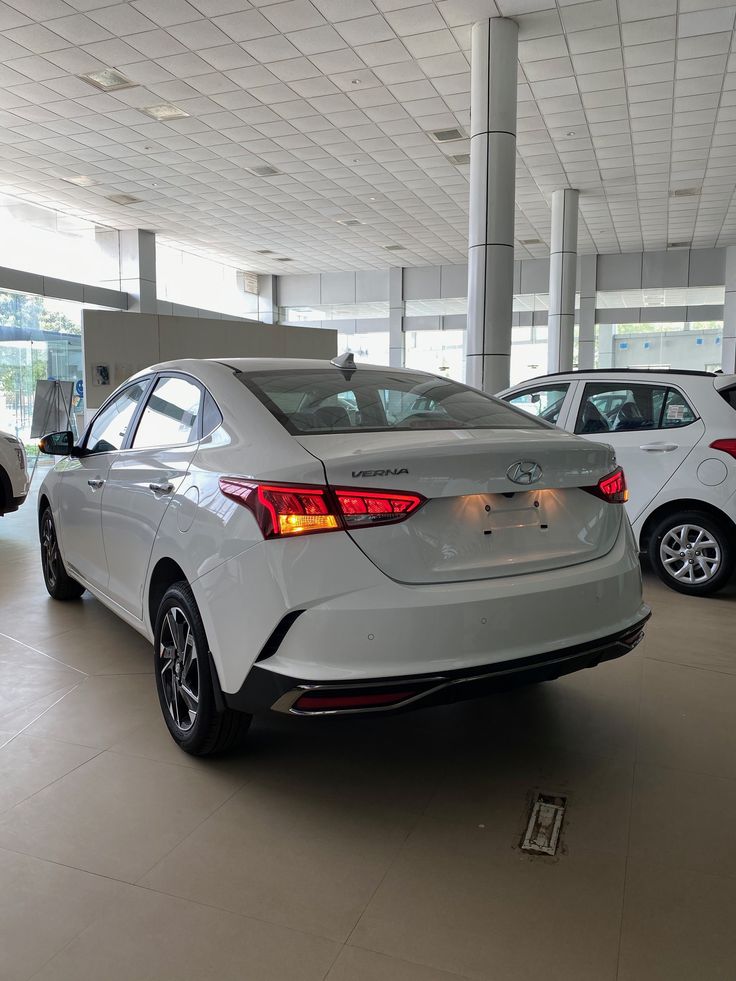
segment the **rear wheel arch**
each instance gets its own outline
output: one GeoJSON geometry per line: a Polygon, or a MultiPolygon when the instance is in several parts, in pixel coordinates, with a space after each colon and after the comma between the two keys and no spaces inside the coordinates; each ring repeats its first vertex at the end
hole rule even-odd
{"type": "Polygon", "coordinates": [[[169,557],[163,557],[156,563],[150,578],[148,590],[148,610],[151,629],[155,628],[156,620],[161,602],[168,589],[176,583],[183,582],[189,585],[188,578],[178,563],[169,557]]]}
{"type": "Polygon", "coordinates": [[[736,525],[726,513],[717,507],[701,500],[692,498],[671,500],[655,508],[646,518],[639,534],[639,547],[641,552],[647,552],[652,532],[661,521],[670,514],[684,511],[691,512],[699,512],[708,515],[721,523],[729,530],[732,541],[736,544],[736,525]]]}

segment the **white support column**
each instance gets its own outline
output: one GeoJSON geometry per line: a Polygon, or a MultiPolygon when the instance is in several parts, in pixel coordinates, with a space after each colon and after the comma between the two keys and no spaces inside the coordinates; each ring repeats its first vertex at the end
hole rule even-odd
{"type": "Polygon", "coordinates": [[[468,278],[467,379],[469,385],[494,393],[508,386],[510,375],[513,284],[516,147],[518,23],[506,18],[493,18],[474,24],[472,29],[471,82],[471,143],[468,278]]]}
{"type": "Polygon", "coordinates": [[[597,255],[585,255],[580,257],[580,294],[578,370],[593,369],[595,361],[595,335],[597,276],[597,255]]]}
{"type": "Polygon", "coordinates": [[[404,306],[403,301],[403,267],[389,267],[389,366],[394,367],[403,367],[405,360],[405,341],[403,327],[404,306]]]}
{"type": "Polygon", "coordinates": [[[120,230],[120,288],[129,294],[128,311],[152,314],[158,313],[156,279],[156,253],[154,232],[140,229],[120,230]]]}
{"type": "Polygon", "coordinates": [[[555,191],[552,198],[548,332],[548,372],[571,371],[573,360],[578,216],[578,190],[566,188],[555,191]]]}
{"type": "Polygon", "coordinates": [[[722,369],[724,373],[731,374],[736,372],[736,246],[728,246],[726,250],[725,275],[725,295],[722,346],[722,369]]]}
{"type": "Polygon", "coordinates": [[[278,322],[278,317],[277,276],[270,274],[258,274],[258,320],[263,323],[268,323],[272,324],[278,322]]]}

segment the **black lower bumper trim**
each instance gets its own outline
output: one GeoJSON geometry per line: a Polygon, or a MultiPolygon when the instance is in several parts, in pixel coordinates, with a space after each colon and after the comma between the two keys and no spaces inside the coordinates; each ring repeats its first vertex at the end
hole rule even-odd
{"type": "Polygon", "coordinates": [[[632,650],[642,638],[649,614],[637,623],[612,635],[569,648],[489,665],[468,667],[432,674],[360,679],[346,683],[316,681],[277,674],[255,663],[238,693],[223,693],[227,707],[252,714],[270,709],[297,715],[340,715],[371,712],[398,711],[474,698],[526,684],[549,680],[620,657],[632,650]],[[300,697],[309,694],[320,697],[320,702],[354,699],[362,694],[394,693],[400,688],[404,693],[411,692],[401,702],[367,708],[321,708],[317,711],[301,710],[295,704],[300,697]]]}

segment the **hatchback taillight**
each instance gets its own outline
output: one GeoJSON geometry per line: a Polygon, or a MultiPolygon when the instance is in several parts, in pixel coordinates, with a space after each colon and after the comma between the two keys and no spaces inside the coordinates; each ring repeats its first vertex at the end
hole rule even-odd
{"type": "Polygon", "coordinates": [[[421,495],[398,492],[370,491],[354,488],[331,489],[326,487],[263,483],[238,477],[221,477],[219,487],[224,496],[248,508],[254,515],[265,538],[269,539],[371,526],[402,521],[421,506],[425,500],[421,495]]]}
{"type": "Polygon", "coordinates": [[[629,496],[624,471],[618,467],[615,471],[600,479],[597,485],[583,488],[586,491],[610,503],[625,503],[629,496]]]}
{"type": "Polygon", "coordinates": [[[732,457],[736,458],[736,439],[730,438],[724,438],[722,439],[717,439],[710,444],[710,448],[724,452],[732,457]]]}

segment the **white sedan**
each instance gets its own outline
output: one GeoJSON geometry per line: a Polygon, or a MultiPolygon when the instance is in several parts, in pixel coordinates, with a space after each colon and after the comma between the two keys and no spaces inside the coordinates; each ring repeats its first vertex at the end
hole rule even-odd
{"type": "Polygon", "coordinates": [[[189,753],[207,754],[232,744],[255,713],[269,709],[301,716],[395,710],[469,697],[520,683],[545,680],[625,654],[640,641],[649,610],[643,603],[636,545],[623,506],[627,485],[610,449],[559,431],[502,402],[449,380],[407,370],[359,365],[344,356],[333,362],[280,360],[178,361],[147,368],[119,388],[98,412],[77,447],[68,432],[44,437],[42,451],[65,455],[45,479],[38,498],[43,574],[51,597],[71,600],[87,590],[154,643],[155,677],[165,722],[177,743],[189,753]]]}
{"type": "Polygon", "coordinates": [[[727,584],[736,566],[736,376],[699,371],[642,369],[599,369],[550,375],[533,379],[500,394],[510,404],[595,442],[611,445],[626,473],[630,490],[627,510],[641,548],[665,584],[678,591],[695,595],[711,595],[727,584]]]}
{"type": "Polygon", "coordinates": [[[0,516],[16,511],[23,503],[27,496],[29,488],[29,479],[26,454],[22,441],[9,433],[0,431],[0,516]]]}

